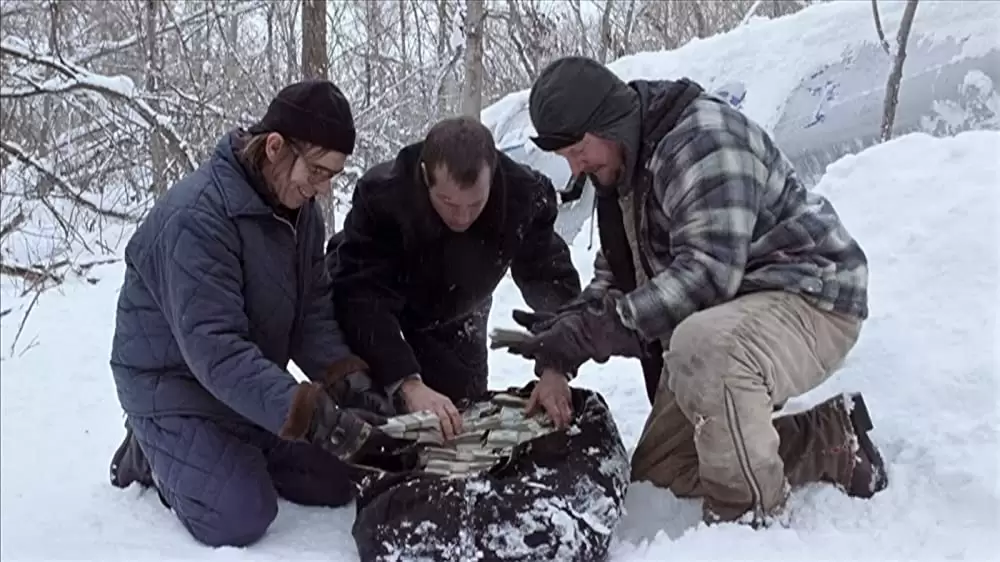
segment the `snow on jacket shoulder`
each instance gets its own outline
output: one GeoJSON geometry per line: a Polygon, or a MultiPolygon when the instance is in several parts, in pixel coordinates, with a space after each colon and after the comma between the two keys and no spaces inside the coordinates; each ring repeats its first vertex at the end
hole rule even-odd
{"type": "Polygon", "coordinates": [[[194,415],[225,418],[243,417],[277,434],[286,416],[297,381],[285,369],[290,358],[312,379],[338,362],[352,358],[333,315],[329,280],[323,265],[324,224],[314,203],[304,205],[292,221],[281,217],[256,191],[252,177],[235,156],[239,133],[234,130],[221,139],[209,161],[164,193],[127,244],[125,255],[126,273],[119,297],[111,363],[120,402],[128,415],[194,415]]]}

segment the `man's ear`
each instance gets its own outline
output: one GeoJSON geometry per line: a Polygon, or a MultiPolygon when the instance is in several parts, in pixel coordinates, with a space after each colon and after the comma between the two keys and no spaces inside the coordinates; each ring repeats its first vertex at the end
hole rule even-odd
{"type": "Polygon", "coordinates": [[[267,158],[271,163],[275,163],[277,161],[285,146],[285,139],[281,134],[274,132],[268,134],[265,143],[265,151],[267,158]]]}

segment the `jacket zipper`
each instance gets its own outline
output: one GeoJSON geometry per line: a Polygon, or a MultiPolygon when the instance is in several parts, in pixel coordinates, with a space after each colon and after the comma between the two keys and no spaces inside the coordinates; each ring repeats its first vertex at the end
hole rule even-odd
{"type": "Polygon", "coordinates": [[[297,243],[297,227],[301,213],[301,209],[300,212],[296,217],[295,225],[291,222],[275,213],[272,213],[272,216],[289,227],[292,232],[293,236],[293,240],[297,243]]]}

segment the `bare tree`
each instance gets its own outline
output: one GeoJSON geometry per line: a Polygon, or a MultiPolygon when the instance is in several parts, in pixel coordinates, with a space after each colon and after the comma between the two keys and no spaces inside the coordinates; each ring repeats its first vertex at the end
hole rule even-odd
{"type": "Polygon", "coordinates": [[[463,90],[462,109],[462,114],[479,118],[482,108],[483,86],[483,55],[485,8],[483,0],[467,0],[466,4],[465,33],[466,38],[465,59],[465,78],[463,90]]]}
{"type": "Polygon", "coordinates": [[[608,51],[612,48],[613,42],[611,20],[612,9],[614,4],[613,0],[605,0],[605,4],[602,13],[600,22],[601,40],[597,58],[602,63],[607,62],[607,57],[608,51]]]}
{"type": "Polygon", "coordinates": [[[327,0],[302,0],[301,16],[302,38],[302,70],[303,78],[327,79],[329,74],[328,46],[327,41],[327,0]]]}
{"type": "MultiPolygon", "coordinates": [[[[145,0],[145,44],[146,64],[145,89],[150,98],[156,98],[158,94],[160,73],[161,58],[156,30],[159,26],[161,4],[160,0],[145,0]]],[[[155,194],[162,194],[166,189],[166,151],[162,137],[154,127],[150,132],[151,188],[155,194]]],[[[151,100],[151,106],[155,111],[159,103],[151,100]]]]}
{"type": "Polygon", "coordinates": [[[904,10],[897,36],[896,52],[893,67],[888,79],[883,109],[883,115],[880,132],[880,138],[882,142],[889,140],[891,137],[902,77],[903,66],[906,56],[906,46],[917,6],[919,0],[908,0],[904,10]]]}

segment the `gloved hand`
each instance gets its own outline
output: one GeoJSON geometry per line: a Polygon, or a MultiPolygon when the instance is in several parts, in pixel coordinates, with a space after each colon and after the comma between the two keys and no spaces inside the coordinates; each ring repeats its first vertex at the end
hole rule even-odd
{"type": "Polygon", "coordinates": [[[540,375],[545,369],[553,369],[562,372],[574,372],[590,358],[602,364],[612,356],[642,357],[644,349],[642,340],[638,333],[624,325],[617,311],[617,303],[623,296],[620,291],[610,290],[600,299],[578,310],[561,313],[548,328],[518,341],[506,341],[503,346],[510,352],[535,361],[535,372],[540,375]]]}
{"type": "Polygon", "coordinates": [[[339,408],[320,383],[301,382],[297,387],[286,419],[279,433],[285,439],[306,441],[320,447],[346,462],[373,454],[379,454],[398,445],[398,441],[385,434],[377,427],[386,423],[385,417],[370,411],[354,408],[339,408]]]}
{"type": "Polygon", "coordinates": [[[574,313],[586,307],[591,303],[598,302],[603,298],[605,292],[587,287],[576,297],[557,309],[553,312],[533,312],[517,309],[512,311],[513,320],[535,335],[548,329],[559,319],[568,313],[574,313]]]}
{"type": "Polygon", "coordinates": [[[384,416],[392,416],[396,413],[388,396],[374,385],[368,373],[364,371],[355,371],[334,380],[326,384],[326,389],[331,398],[342,408],[356,408],[369,411],[384,416]]]}

